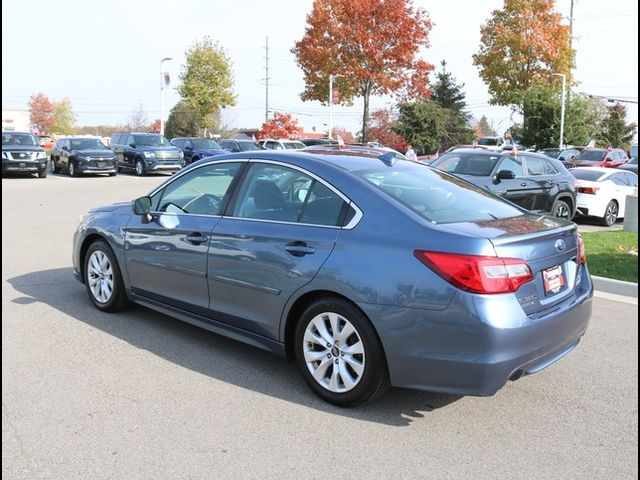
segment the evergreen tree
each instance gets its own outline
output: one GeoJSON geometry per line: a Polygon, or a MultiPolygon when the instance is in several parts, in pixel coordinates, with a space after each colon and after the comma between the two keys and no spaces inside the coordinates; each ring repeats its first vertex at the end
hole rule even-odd
{"type": "Polygon", "coordinates": [[[621,148],[628,150],[631,142],[637,131],[637,125],[634,123],[626,123],[627,107],[617,102],[615,105],[609,108],[608,114],[602,122],[600,131],[598,137],[599,144],[616,148],[621,148]]]}
{"type": "Polygon", "coordinates": [[[446,60],[441,61],[442,70],[435,74],[436,81],[430,85],[432,93],[431,99],[442,107],[450,110],[465,123],[468,123],[470,116],[466,111],[466,95],[463,90],[464,84],[458,84],[452,73],[446,70],[446,60]]]}

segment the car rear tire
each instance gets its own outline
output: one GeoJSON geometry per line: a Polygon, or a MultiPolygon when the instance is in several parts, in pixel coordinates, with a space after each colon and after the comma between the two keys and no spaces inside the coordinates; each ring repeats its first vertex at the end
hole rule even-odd
{"type": "Polygon", "coordinates": [[[51,164],[51,172],[54,174],[58,173],[57,168],[57,166],[55,162],[53,157],[52,156],[50,160],[51,164]]]}
{"type": "Polygon", "coordinates": [[[142,160],[140,159],[139,161],[138,159],[135,165],[135,171],[138,176],[144,176],[145,174],[144,164],[142,160]]]}
{"type": "Polygon", "coordinates": [[[553,204],[551,210],[551,215],[558,218],[563,218],[568,220],[572,219],[571,209],[569,204],[564,200],[560,199],[556,199],[553,204]]]}
{"type": "Polygon", "coordinates": [[[126,296],[121,273],[114,253],[107,243],[103,240],[97,240],[89,246],[84,259],[84,281],[89,297],[93,303],[99,310],[110,313],[120,311],[126,308],[130,303],[126,296]]]}
{"type": "Polygon", "coordinates": [[[607,205],[605,209],[605,213],[601,220],[602,225],[608,227],[614,225],[617,221],[619,209],[618,204],[615,200],[611,200],[607,205]]]}
{"type": "Polygon", "coordinates": [[[373,326],[363,313],[352,304],[340,298],[323,298],[313,303],[306,308],[296,326],[295,337],[295,354],[296,362],[306,383],[320,397],[330,403],[343,407],[352,407],[371,400],[385,393],[391,387],[386,360],[381,343],[373,326]]]}

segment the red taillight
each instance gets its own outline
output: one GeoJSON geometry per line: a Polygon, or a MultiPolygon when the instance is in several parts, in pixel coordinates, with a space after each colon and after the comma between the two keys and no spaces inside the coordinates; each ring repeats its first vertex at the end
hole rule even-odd
{"type": "Polygon", "coordinates": [[[578,235],[577,240],[577,260],[579,264],[586,264],[586,252],[583,239],[580,235],[578,235]]]}
{"type": "Polygon", "coordinates": [[[599,189],[599,187],[578,187],[577,189],[578,193],[593,194],[595,195],[599,189]]]}
{"type": "Polygon", "coordinates": [[[521,285],[530,281],[534,278],[530,268],[526,262],[520,259],[479,256],[416,250],[414,254],[418,259],[451,284],[463,290],[475,293],[489,294],[508,293],[517,291],[521,285]]]}

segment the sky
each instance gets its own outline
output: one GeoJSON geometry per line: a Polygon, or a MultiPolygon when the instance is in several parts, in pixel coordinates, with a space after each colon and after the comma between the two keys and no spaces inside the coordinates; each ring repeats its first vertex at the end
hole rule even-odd
{"type": "MultiPolygon", "coordinates": [[[[292,113],[307,131],[328,129],[328,108],[317,102],[301,102],[299,95],[304,88],[303,75],[289,49],[304,35],[306,15],[311,11],[313,0],[184,0],[161,7],[164,2],[141,0],[113,0],[107,3],[88,0],[4,0],[2,6],[2,108],[26,109],[30,94],[42,92],[55,101],[68,97],[72,102],[78,125],[124,125],[133,111],[141,105],[150,120],[160,117],[160,59],[172,57],[165,65],[174,85],[164,92],[164,118],[179,98],[174,89],[184,62],[184,52],[196,41],[207,35],[223,47],[232,61],[237,105],[224,111],[223,120],[231,128],[258,128],[265,118],[265,38],[269,37],[269,105],[271,110],[292,113]]],[[[575,77],[579,84],[574,90],[590,94],[638,101],[638,4],[636,0],[576,0],[574,10],[574,47],[577,51],[575,77]]],[[[427,10],[434,24],[430,37],[431,47],[421,52],[422,57],[436,66],[445,58],[449,70],[464,86],[470,113],[476,118],[485,115],[500,134],[512,123],[510,108],[489,105],[489,93],[470,57],[478,50],[481,26],[495,9],[502,7],[502,0],[414,0],[414,4],[427,10]]],[[[362,101],[357,99],[352,107],[334,107],[333,125],[357,132],[361,126],[362,101]]],[[[393,97],[374,97],[371,102],[372,109],[388,107],[393,103],[393,97]]],[[[571,0],[556,0],[556,10],[568,18],[571,0]]],[[[631,121],[639,121],[637,104],[626,104],[631,121]]]]}

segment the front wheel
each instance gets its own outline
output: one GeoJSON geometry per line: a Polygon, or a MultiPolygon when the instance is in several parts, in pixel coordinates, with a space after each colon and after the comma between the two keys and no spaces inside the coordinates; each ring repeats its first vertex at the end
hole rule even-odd
{"type": "Polygon", "coordinates": [[[611,200],[606,206],[605,213],[601,220],[602,225],[609,227],[615,224],[617,220],[619,211],[617,202],[615,200],[611,200]]]}
{"type": "Polygon", "coordinates": [[[48,172],[46,168],[44,170],[40,171],[38,171],[38,177],[41,178],[46,178],[48,172]]]}
{"type": "Polygon", "coordinates": [[[50,160],[51,164],[51,172],[54,174],[58,173],[57,172],[57,166],[53,156],[50,160]]]}
{"type": "Polygon", "coordinates": [[[356,406],[383,394],[390,388],[390,382],[386,361],[380,341],[372,325],[363,313],[350,303],[339,298],[326,298],[315,302],[306,309],[296,327],[295,338],[295,353],[296,361],[304,379],[310,388],[319,396],[330,403],[344,407],[356,406]]]}
{"type": "Polygon", "coordinates": [[[77,169],[75,165],[71,160],[69,163],[69,174],[71,177],[75,177],[78,176],[77,169]]]}
{"type": "Polygon", "coordinates": [[[129,303],[124,289],[124,285],[118,264],[114,254],[112,250],[104,240],[97,240],[88,248],[84,262],[84,281],[90,298],[94,305],[99,309],[106,312],[115,312],[124,309],[129,303]]]}
{"type": "Polygon", "coordinates": [[[135,165],[135,171],[138,176],[143,176],[145,173],[144,164],[142,160],[138,160],[135,165]]]}
{"type": "Polygon", "coordinates": [[[571,209],[568,203],[563,200],[559,199],[554,202],[551,211],[551,215],[558,218],[562,218],[570,221],[572,217],[571,213],[571,209]]]}

